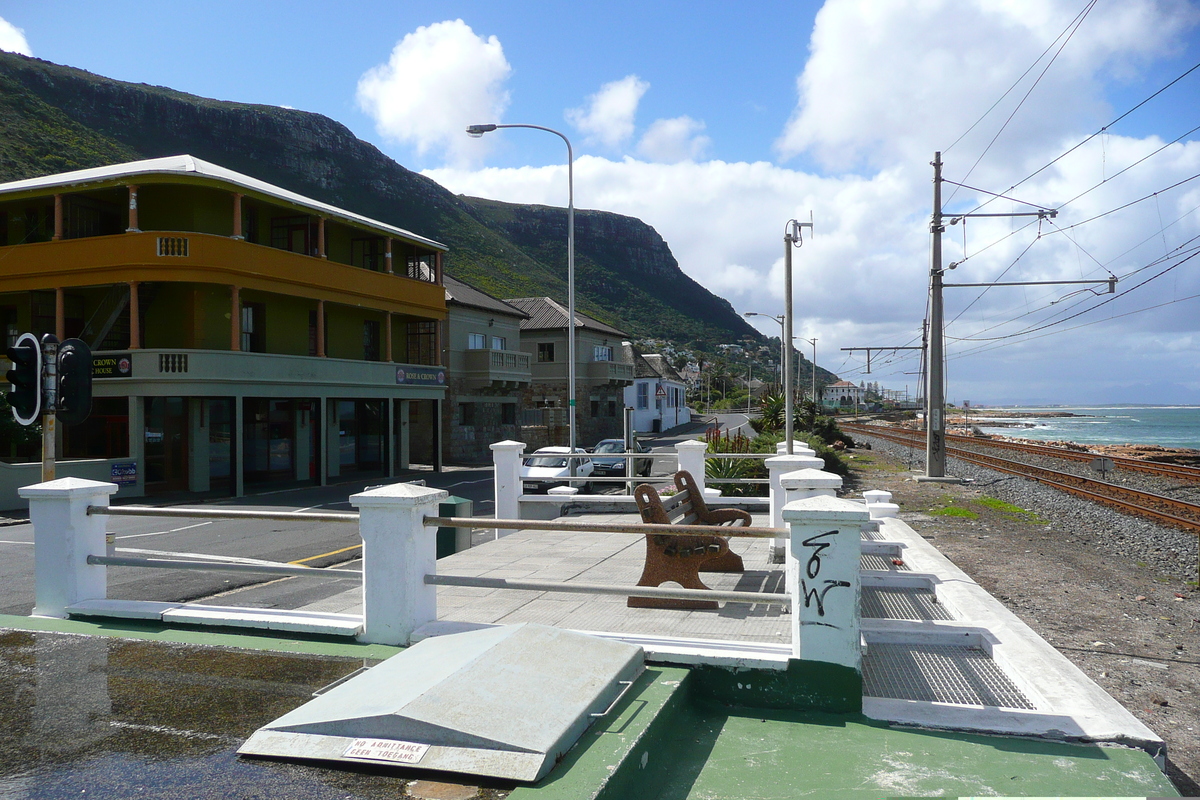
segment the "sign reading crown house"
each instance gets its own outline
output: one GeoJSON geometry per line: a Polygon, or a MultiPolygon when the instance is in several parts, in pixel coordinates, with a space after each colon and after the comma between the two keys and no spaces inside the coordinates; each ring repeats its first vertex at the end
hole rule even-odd
{"type": "Polygon", "coordinates": [[[444,385],[446,381],[445,370],[438,368],[422,368],[410,366],[396,368],[396,385],[424,385],[437,386],[444,385]]]}
{"type": "Polygon", "coordinates": [[[120,354],[105,355],[93,354],[92,363],[92,378],[127,378],[132,377],[132,361],[130,353],[118,353],[120,354]]]}

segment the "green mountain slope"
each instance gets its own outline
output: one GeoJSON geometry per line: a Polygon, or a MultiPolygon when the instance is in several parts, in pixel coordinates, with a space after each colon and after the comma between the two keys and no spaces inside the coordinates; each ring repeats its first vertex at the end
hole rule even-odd
{"type": "MultiPolygon", "coordinates": [[[[67,170],[186,153],[441,241],[451,247],[446,263],[447,272],[499,297],[547,295],[565,301],[565,210],[494,203],[455,196],[435,182],[402,167],[342,125],[324,116],[303,111],[213,100],[158,87],[120,82],[36,59],[0,51],[0,182],[67,170]]],[[[654,336],[708,349],[722,342],[762,337],[728,305],[683,274],[663,239],[640,220],[602,212],[577,213],[577,302],[580,309],[637,336],[654,336]]]]}

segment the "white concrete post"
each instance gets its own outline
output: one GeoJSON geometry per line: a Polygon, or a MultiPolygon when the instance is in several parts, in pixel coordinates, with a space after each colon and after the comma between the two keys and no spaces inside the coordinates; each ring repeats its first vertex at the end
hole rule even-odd
{"type": "Polygon", "coordinates": [[[705,488],[705,460],[704,455],[707,449],[707,443],[694,440],[679,441],[675,446],[678,456],[679,471],[688,471],[693,477],[699,489],[703,492],[705,488]]]}
{"type": "MultiPolygon", "coordinates": [[[[765,459],[764,463],[768,471],[769,483],[770,527],[784,527],[782,510],[786,502],[780,480],[783,474],[807,468],[820,469],[825,465],[822,460],[803,455],[788,455],[784,454],[765,459]]],[[[786,537],[781,537],[773,540],[771,548],[771,563],[784,563],[786,551],[786,537]]]]}
{"type": "Polygon", "coordinates": [[[401,483],[384,486],[351,496],[348,501],[360,511],[360,534],[363,541],[363,631],[358,638],[364,642],[397,645],[409,645],[412,633],[421,626],[437,619],[436,586],[425,584],[424,575],[436,573],[436,552],[437,528],[424,525],[424,517],[438,515],[438,504],[448,496],[448,491],[401,483]]]}
{"type": "Polygon", "coordinates": [[[860,538],[862,525],[868,521],[868,512],[862,504],[840,498],[819,496],[787,503],[782,514],[791,529],[790,550],[786,567],[793,601],[792,619],[792,654],[794,658],[838,664],[850,667],[861,673],[860,538]]]}
{"type": "Polygon", "coordinates": [[[35,599],[34,616],[66,618],[68,606],[82,601],[106,598],[106,568],[101,565],[87,565],[87,556],[107,554],[106,531],[107,516],[87,514],[88,505],[107,506],[111,495],[120,488],[115,484],[76,478],[64,478],[19,488],[18,494],[29,501],[30,519],[34,529],[35,559],[35,599]]]}
{"type": "MultiPolygon", "coordinates": [[[[522,482],[520,476],[521,458],[526,446],[524,443],[508,440],[490,444],[493,453],[494,471],[494,484],[495,518],[515,520],[519,518],[519,498],[522,493],[522,482]]],[[[496,530],[494,534],[496,538],[502,535],[507,535],[512,532],[496,530]]]]}
{"type": "MultiPolygon", "coordinates": [[[[816,455],[815,451],[804,442],[798,440],[794,440],[793,445],[793,455],[801,455],[811,457],[816,455]]],[[[776,448],[777,455],[786,455],[787,443],[784,441],[777,443],[776,448]]]]}
{"type": "Polygon", "coordinates": [[[890,503],[892,498],[892,493],[884,490],[867,490],[862,492],[862,496],[868,505],[879,503],[890,503]]]}

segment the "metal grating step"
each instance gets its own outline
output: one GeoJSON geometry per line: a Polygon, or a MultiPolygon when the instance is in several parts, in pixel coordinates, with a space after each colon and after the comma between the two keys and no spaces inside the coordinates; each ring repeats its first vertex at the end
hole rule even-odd
{"type": "Polygon", "coordinates": [[[863,658],[864,695],[874,697],[1033,710],[1034,706],[981,648],[961,646],[883,643],[869,643],[863,658]]]}
{"type": "Polygon", "coordinates": [[[913,620],[950,620],[955,619],[944,606],[938,603],[935,593],[929,589],[914,587],[891,587],[863,586],[861,597],[861,613],[863,618],[880,619],[913,620]]]}
{"type": "Polygon", "coordinates": [[[904,563],[897,564],[893,563],[893,559],[902,560],[897,557],[883,556],[878,554],[864,553],[860,557],[860,569],[879,570],[887,571],[893,570],[907,571],[911,569],[904,563]]]}

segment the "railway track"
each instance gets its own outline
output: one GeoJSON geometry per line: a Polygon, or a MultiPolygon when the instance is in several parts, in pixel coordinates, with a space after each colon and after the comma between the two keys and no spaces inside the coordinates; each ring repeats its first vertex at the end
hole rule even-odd
{"type": "MultiPolygon", "coordinates": [[[[1085,463],[1089,463],[1099,455],[1060,448],[999,440],[982,440],[974,437],[946,434],[947,443],[956,442],[968,445],[1019,451],[1041,456],[1085,463]]],[[[1113,461],[1115,468],[1158,476],[1178,478],[1200,484],[1200,467],[1163,463],[1118,456],[1103,456],[1113,461]]],[[[924,442],[924,433],[903,429],[890,429],[874,426],[849,423],[838,423],[852,433],[857,431],[867,435],[876,435],[876,431],[882,430],[910,437],[903,442],[924,442]]]]}
{"type": "MultiPolygon", "coordinates": [[[[1136,516],[1146,518],[1200,535],[1200,505],[1072,474],[1053,470],[957,447],[952,447],[947,444],[947,455],[989,469],[1030,479],[1073,495],[1099,503],[1136,516]]],[[[851,432],[908,445],[922,444],[925,437],[916,432],[869,426],[843,424],[844,428],[851,432]]],[[[1038,448],[1052,452],[1051,457],[1058,457],[1062,451],[1055,448],[1038,448]]],[[[965,439],[975,444],[980,443],[967,437],[952,437],[956,440],[965,439]]]]}

